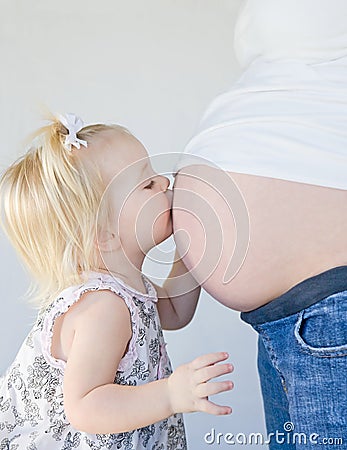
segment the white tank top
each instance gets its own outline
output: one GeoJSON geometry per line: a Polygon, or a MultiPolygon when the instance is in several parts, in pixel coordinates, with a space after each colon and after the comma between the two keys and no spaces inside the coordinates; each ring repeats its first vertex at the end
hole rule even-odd
{"type": "Polygon", "coordinates": [[[76,449],[81,450],[118,449],[135,450],[152,448],[159,449],[175,449],[186,450],[185,430],[181,413],[151,425],[129,432],[114,434],[88,434],[74,429],[68,421],[64,413],[63,381],[65,362],[54,358],[50,353],[53,326],[56,318],[65,312],[87,291],[110,290],[122,298],[130,311],[132,330],[132,335],[127,352],[120,362],[114,383],[136,386],[170,376],[171,367],[156,307],[157,295],[153,286],[147,278],[143,277],[147,290],[147,295],[136,291],[119,279],[104,273],[90,272],[87,281],[81,285],[66,288],[51,305],[41,313],[28,336],[25,340],[15,360],[4,377],[0,379],[0,449],[41,450],[76,449]]]}
{"type": "Polygon", "coordinates": [[[214,99],[205,113],[195,135],[188,144],[176,169],[192,164],[208,164],[228,171],[276,178],[347,190],[347,0],[247,0],[241,7],[235,30],[235,53],[244,72],[230,90],[214,99]]]}

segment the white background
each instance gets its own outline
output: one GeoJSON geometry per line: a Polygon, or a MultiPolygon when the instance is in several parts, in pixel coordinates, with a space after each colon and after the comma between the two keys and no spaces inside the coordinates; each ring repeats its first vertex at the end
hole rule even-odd
{"type": "MultiPolygon", "coordinates": [[[[125,124],[144,144],[151,155],[181,151],[193,133],[205,107],[214,96],[226,90],[239,75],[239,69],[233,55],[233,28],[240,0],[93,0],[55,1],[47,0],[23,1],[1,0],[0,33],[1,68],[0,75],[0,119],[1,127],[0,172],[24,151],[24,140],[28,134],[43,124],[41,120],[42,106],[54,112],[74,112],[82,117],[86,123],[99,122],[125,124]]],[[[215,396],[214,401],[232,405],[233,415],[226,417],[217,417],[196,413],[185,416],[189,446],[191,450],[207,448],[231,448],[225,443],[206,445],[203,436],[214,428],[217,433],[237,433],[265,432],[259,384],[256,368],[256,336],[252,329],[240,321],[239,314],[222,306],[204,292],[193,322],[183,330],[165,333],[172,362],[176,366],[206,352],[225,350],[230,353],[230,361],[236,366],[232,379],[236,385],[232,393],[215,396]]],[[[4,372],[13,359],[23,339],[31,327],[35,314],[21,298],[28,286],[28,277],[5,237],[0,234],[1,266],[0,296],[1,300],[0,353],[0,373],[4,372]]],[[[170,256],[173,252],[173,241],[171,237],[163,246],[170,256]]],[[[145,272],[150,275],[154,268],[148,259],[145,264],[145,272]]],[[[252,446],[236,445],[232,448],[252,448],[252,446]]],[[[165,274],[168,268],[167,264],[160,270],[165,274]]]]}

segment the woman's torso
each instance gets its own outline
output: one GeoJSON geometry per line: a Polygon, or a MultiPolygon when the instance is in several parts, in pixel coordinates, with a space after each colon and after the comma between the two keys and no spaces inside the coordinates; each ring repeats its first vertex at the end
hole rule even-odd
{"type": "MultiPolygon", "coordinates": [[[[189,166],[178,174],[175,183],[174,213],[174,230],[184,229],[191,238],[189,250],[184,259],[187,265],[209,293],[222,303],[232,308],[243,311],[252,310],[270,301],[305,279],[336,266],[347,264],[347,191],[272,178],[229,172],[227,178],[221,170],[205,166],[189,166]],[[184,211],[187,188],[191,193],[189,211],[184,211]],[[245,209],[236,200],[235,187],[242,195],[245,209]],[[228,272],[230,258],[233,253],[232,270],[228,272]],[[249,226],[247,225],[245,211],[247,211],[249,226]],[[189,171],[189,176],[182,175],[184,171],[189,171]],[[210,216],[216,216],[215,222],[210,216]],[[235,250],[235,242],[239,243],[235,250]]],[[[176,240],[180,248],[180,238],[176,240]]],[[[181,250],[185,246],[181,241],[181,250]]]]}

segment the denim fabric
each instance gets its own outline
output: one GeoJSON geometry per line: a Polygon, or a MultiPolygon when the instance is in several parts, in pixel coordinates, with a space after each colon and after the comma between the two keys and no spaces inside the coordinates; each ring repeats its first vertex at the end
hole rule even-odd
{"type": "Polygon", "coordinates": [[[315,276],[309,278],[299,283],[283,294],[266,304],[252,311],[241,313],[241,319],[251,325],[255,325],[280,319],[301,311],[319,301],[330,295],[347,289],[347,266],[339,266],[330,269],[315,276]]]}
{"type": "MultiPolygon", "coordinates": [[[[347,449],[347,276],[345,290],[331,294],[300,311],[272,321],[263,322],[257,313],[257,320],[263,323],[252,325],[259,334],[258,349],[258,367],[260,378],[268,433],[274,433],[269,446],[271,450],[315,449],[319,448],[340,449],[347,449]]],[[[292,294],[307,297],[307,291],[312,285],[309,278],[293,288],[292,294]]],[[[316,293],[321,289],[326,292],[328,280],[325,272],[316,278],[316,293]]],[[[330,290],[335,292],[334,282],[330,282],[330,290]]]]}

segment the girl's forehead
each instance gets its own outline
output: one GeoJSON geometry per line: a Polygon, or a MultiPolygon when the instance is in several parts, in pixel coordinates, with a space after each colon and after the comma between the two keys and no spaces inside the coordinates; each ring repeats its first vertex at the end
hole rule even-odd
{"type": "Polygon", "coordinates": [[[107,132],[96,141],[90,150],[94,152],[93,156],[90,154],[96,161],[100,168],[105,181],[109,181],[118,175],[123,175],[121,178],[128,176],[134,176],[139,172],[143,170],[144,166],[150,166],[150,161],[149,156],[144,146],[132,135],[111,130],[107,132]]]}
{"type": "Polygon", "coordinates": [[[137,159],[143,157],[149,156],[145,148],[141,142],[134,136],[121,130],[109,130],[99,134],[99,139],[98,146],[101,152],[108,152],[112,155],[116,154],[120,157],[122,157],[125,159],[137,159]]]}

